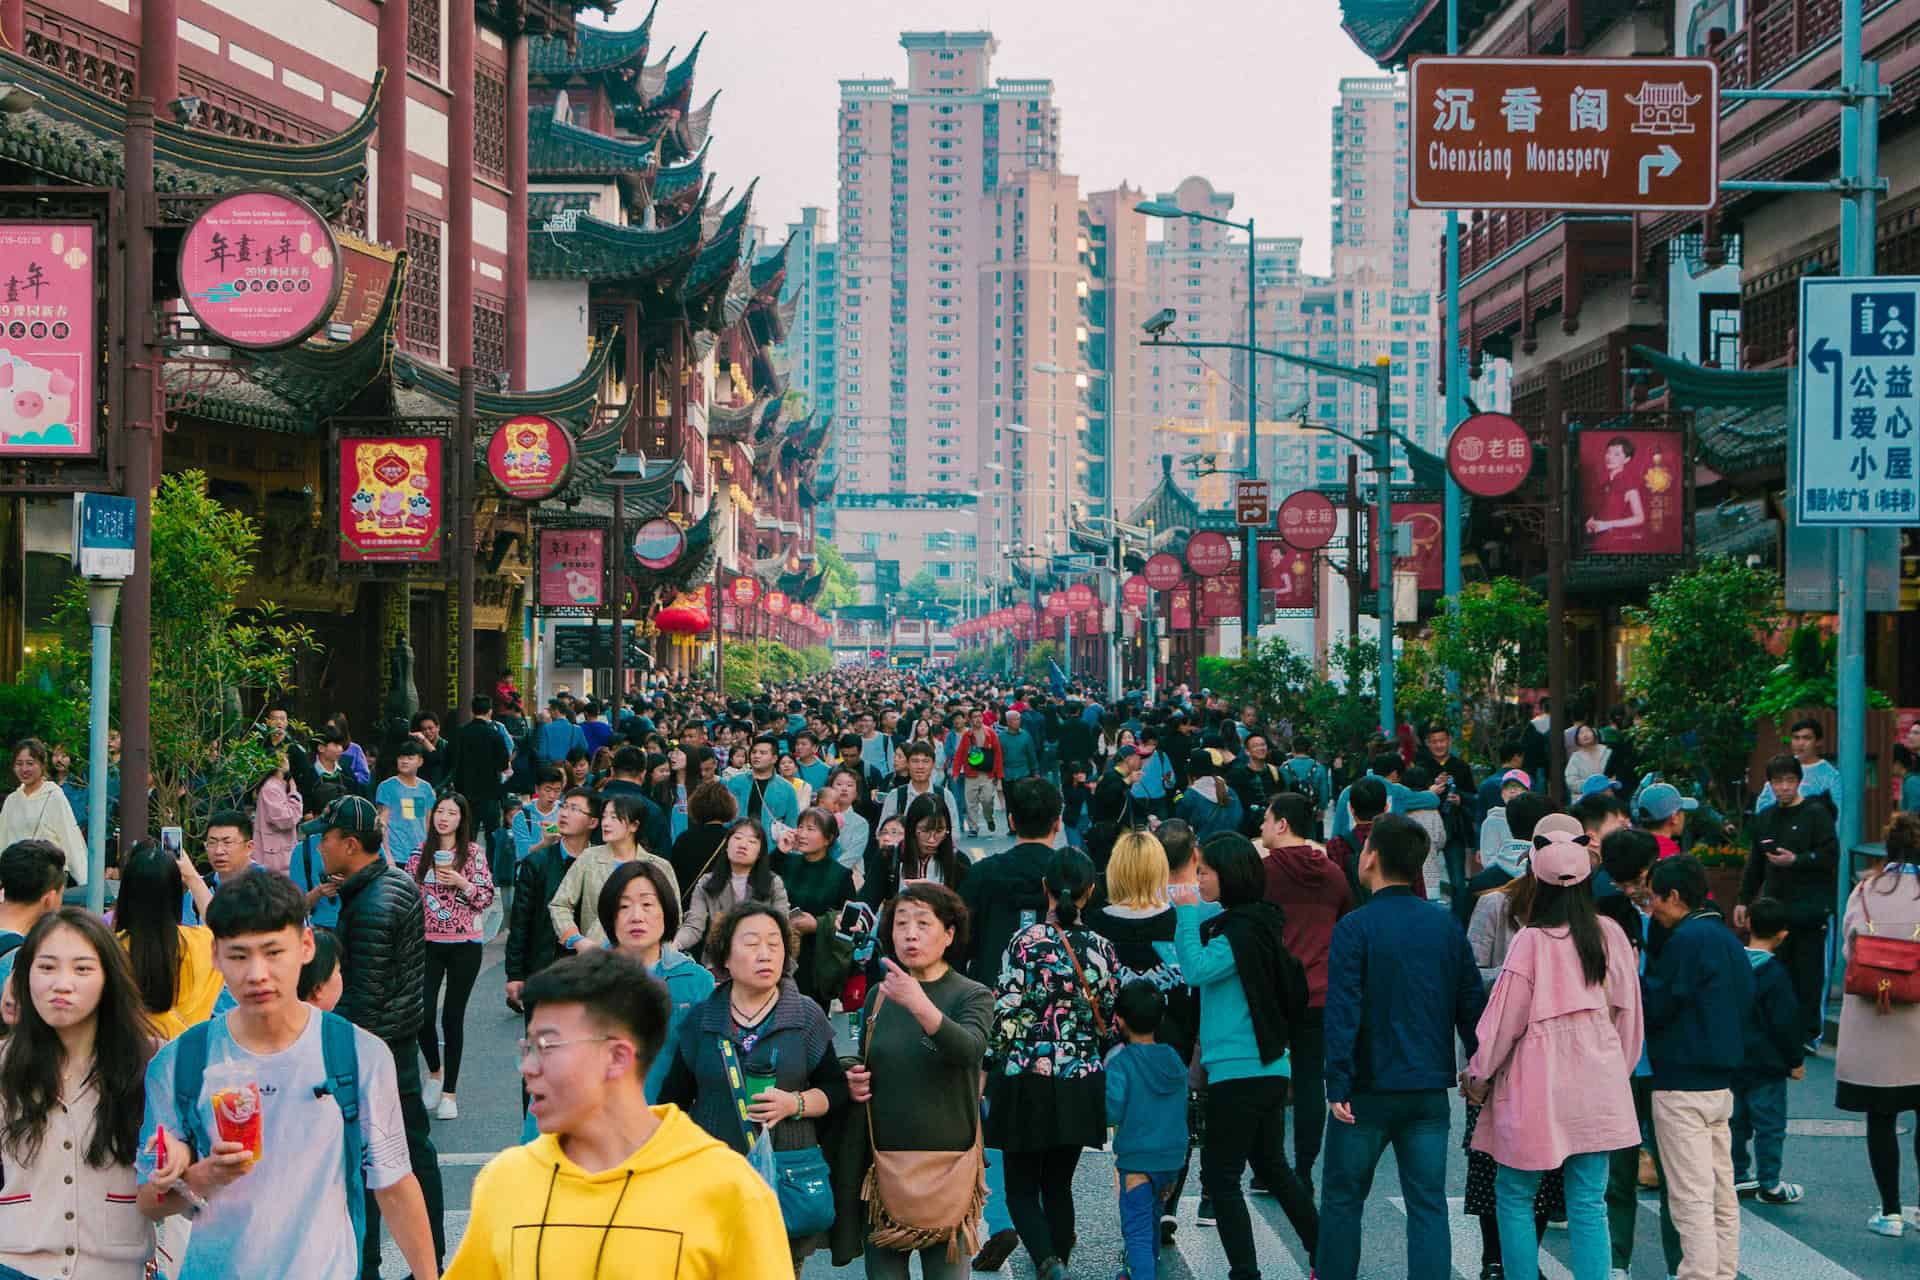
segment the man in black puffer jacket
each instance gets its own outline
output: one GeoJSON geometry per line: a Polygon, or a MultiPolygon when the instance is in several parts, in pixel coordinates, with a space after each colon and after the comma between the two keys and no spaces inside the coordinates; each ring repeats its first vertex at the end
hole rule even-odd
{"type": "MultiPolygon", "coordinates": [[[[365,798],[350,796],[331,802],[319,817],[301,827],[302,834],[319,836],[322,856],[329,875],[339,877],[340,915],[337,923],[343,990],[336,1012],[385,1040],[393,1056],[412,1169],[420,1183],[429,1216],[437,1259],[445,1259],[442,1182],[427,1111],[422,1098],[417,1036],[424,1020],[425,910],[417,882],[380,854],[381,840],[377,809],[365,798]]],[[[368,1194],[361,1280],[379,1280],[381,1256],[378,1206],[368,1194]]]]}

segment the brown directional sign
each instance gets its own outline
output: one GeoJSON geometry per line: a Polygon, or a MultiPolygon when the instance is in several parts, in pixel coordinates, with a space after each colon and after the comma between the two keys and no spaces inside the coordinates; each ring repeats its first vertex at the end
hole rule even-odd
{"type": "Polygon", "coordinates": [[[1425,57],[1413,61],[1410,76],[1411,206],[1434,208],[1543,208],[1576,211],[1707,210],[1717,196],[1718,65],[1708,59],[1657,59],[1425,57]]]}
{"type": "Polygon", "coordinates": [[[1235,481],[1236,523],[1241,526],[1265,526],[1269,520],[1270,482],[1263,480],[1242,480],[1235,481]]]}

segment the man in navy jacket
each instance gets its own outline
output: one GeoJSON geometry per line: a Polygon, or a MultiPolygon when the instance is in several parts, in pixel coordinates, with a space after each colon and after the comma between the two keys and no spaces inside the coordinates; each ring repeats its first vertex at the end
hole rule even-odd
{"type": "Polygon", "coordinates": [[[1731,1280],[1738,1271],[1739,1211],[1731,1157],[1732,1084],[1744,1061],[1744,1017],[1753,1000],[1753,972],[1740,942],[1709,898],[1705,869],[1691,856],[1679,855],[1657,862],[1651,877],[1653,919],[1671,932],[1649,960],[1642,981],[1646,1039],[1652,1072],[1652,1115],[1671,1216],[1681,1243],[1683,1280],[1731,1280]]]}
{"type": "Polygon", "coordinates": [[[1359,876],[1371,895],[1366,905],[1342,918],[1332,931],[1325,1016],[1325,1090],[1333,1122],[1327,1134],[1321,1228],[1316,1261],[1321,1280],[1354,1280],[1358,1273],[1361,1217],[1374,1169],[1389,1143],[1395,1151],[1408,1220],[1406,1276],[1413,1280],[1449,1280],[1453,1271],[1445,1189],[1451,1090],[1458,1079],[1455,1037],[1469,1058],[1477,1049],[1476,1026],[1487,996],[1461,926],[1448,911],[1415,896],[1409,886],[1420,876],[1430,848],[1425,830],[1404,816],[1385,814],[1375,821],[1359,860],[1359,876]]]}

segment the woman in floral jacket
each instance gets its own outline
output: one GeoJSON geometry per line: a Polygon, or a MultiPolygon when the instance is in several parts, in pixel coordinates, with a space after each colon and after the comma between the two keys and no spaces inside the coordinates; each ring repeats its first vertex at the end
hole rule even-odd
{"type": "Polygon", "coordinates": [[[1062,1280],[1074,1239],[1073,1175],[1083,1149],[1104,1144],[1106,1123],[1103,1055],[1112,1038],[1110,1020],[1117,996],[1118,961],[1108,941],[1086,929],[1080,913],[1094,890],[1095,869],[1086,854],[1070,848],[1056,852],[1043,882],[1049,906],[1048,917],[1015,935],[1008,947],[997,990],[987,1093],[986,1145],[1003,1153],[1008,1211],[1041,1280],[1062,1280]]]}

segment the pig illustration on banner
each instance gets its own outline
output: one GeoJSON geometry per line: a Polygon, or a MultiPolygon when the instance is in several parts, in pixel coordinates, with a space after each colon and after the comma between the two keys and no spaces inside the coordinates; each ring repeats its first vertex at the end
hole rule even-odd
{"type": "Polygon", "coordinates": [[[74,404],[78,384],[76,378],[57,368],[41,367],[0,348],[0,443],[69,446],[75,443],[74,404]]]}

